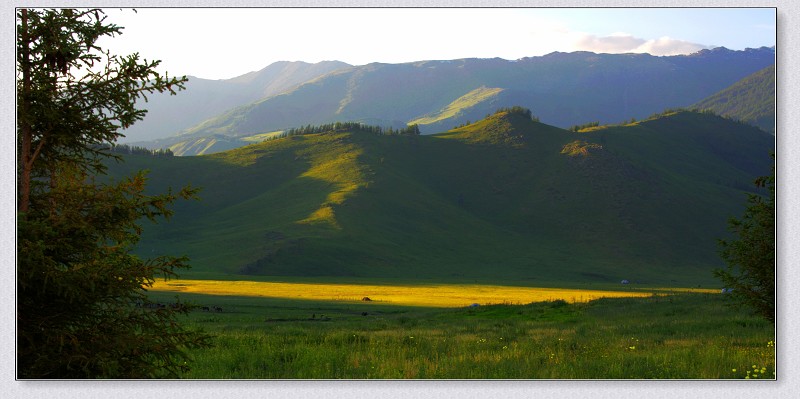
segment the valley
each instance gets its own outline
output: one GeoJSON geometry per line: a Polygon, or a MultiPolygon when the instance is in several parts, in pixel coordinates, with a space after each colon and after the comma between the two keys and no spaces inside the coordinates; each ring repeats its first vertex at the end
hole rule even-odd
{"type": "MultiPolygon", "coordinates": [[[[776,183],[778,143],[793,133],[778,128],[776,22],[784,8],[754,7],[687,8],[389,7],[149,7],[133,9],[16,8],[16,202],[14,271],[15,386],[27,392],[11,396],[49,395],[36,380],[98,379],[252,380],[487,380],[778,380],[778,330],[787,320],[785,303],[778,303],[776,286],[786,286],[786,268],[778,268],[775,235],[785,233],[786,224],[776,224],[776,188],[785,189],[785,180],[776,183]]],[[[290,386],[287,391],[310,397],[352,387],[322,381],[320,386],[290,386]]],[[[142,386],[128,395],[195,396],[189,389],[142,386]]],[[[611,397],[640,397],[650,394],[637,385],[608,385],[611,397]]],[[[270,397],[271,384],[235,389],[270,397]]],[[[775,397],[789,385],[772,383],[760,396],[775,397]]],[[[386,396],[382,387],[362,386],[365,397],[386,396]]],[[[226,396],[215,386],[200,384],[201,395],[226,396]]],[[[718,388],[709,384],[685,393],[699,397],[718,388]]],[[[580,389],[591,398],[601,391],[587,385],[580,389]]],[[[724,394],[753,396],[738,386],[724,394]]],[[[421,386],[428,397],[445,391],[421,386]]],[[[472,397],[508,396],[474,391],[472,397]]]]}

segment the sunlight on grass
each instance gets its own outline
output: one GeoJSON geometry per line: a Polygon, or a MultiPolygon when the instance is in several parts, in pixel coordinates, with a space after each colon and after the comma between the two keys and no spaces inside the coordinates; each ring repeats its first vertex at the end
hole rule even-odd
{"type": "Polygon", "coordinates": [[[580,140],[576,140],[563,146],[560,154],[565,154],[571,157],[585,157],[589,156],[590,152],[597,150],[601,150],[603,148],[601,145],[594,143],[588,143],[585,141],[580,140]]]}
{"type": "MultiPolygon", "coordinates": [[[[351,144],[344,144],[336,147],[336,151],[333,155],[314,159],[311,168],[300,176],[323,181],[337,188],[327,196],[326,201],[321,207],[299,222],[305,224],[326,223],[335,228],[339,228],[332,205],[341,205],[349,195],[365,184],[363,166],[358,163],[358,157],[362,154],[363,150],[351,144]]],[[[347,135],[327,135],[323,138],[334,141],[342,141],[347,135]]],[[[297,153],[301,156],[309,156],[302,152],[297,153]]]]}
{"type": "Polygon", "coordinates": [[[435,307],[463,307],[476,303],[481,305],[496,304],[523,304],[561,299],[571,303],[588,301],[605,297],[641,297],[652,296],[654,292],[634,291],[589,290],[575,289],[543,288],[479,285],[378,285],[299,283],[201,280],[171,280],[169,281],[157,281],[151,289],[155,291],[195,293],[201,294],[246,296],[331,301],[361,301],[365,297],[376,303],[396,305],[435,307]]]}
{"type": "Polygon", "coordinates": [[[270,132],[257,134],[249,136],[239,138],[243,141],[257,143],[277,137],[284,133],[284,130],[274,131],[270,132]]]}
{"type": "Polygon", "coordinates": [[[409,125],[416,124],[430,124],[457,116],[462,110],[467,109],[498,95],[504,89],[500,88],[489,88],[485,86],[481,86],[458,98],[444,108],[435,113],[420,117],[408,122],[409,125]]]}

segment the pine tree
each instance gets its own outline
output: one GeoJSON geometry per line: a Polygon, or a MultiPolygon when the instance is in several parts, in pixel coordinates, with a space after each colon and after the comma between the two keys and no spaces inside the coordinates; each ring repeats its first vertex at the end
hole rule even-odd
{"type": "Polygon", "coordinates": [[[766,197],[755,194],[749,194],[745,211],[741,219],[732,218],[729,222],[729,228],[735,236],[734,240],[719,240],[721,257],[727,262],[727,268],[715,270],[714,274],[721,279],[727,288],[733,288],[729,295],[736,303],[748,307],[756,313],[773,322],[775,314],[775,173],[773,166],[772,175],[758,178],[755,183],[759,188],[766,188],[768,193],[766,197]]]}
{"type": "Polygon", "coordinates": [[[145,195],[145,176],[141,173],[116,183],[100,178],[108,158],[120,158],[109,151],[124,129],[143,117],[145,111],[134,108],[137,99],[149,93],[181,90],[186,78],[169,78],[154,71],[159,62],[140,60],[137,54],[125,57],[112,56],[96,45],[99,37],[120,35],[121,27],[106,23],[102,10],[43,10],[17,9],[17,21],[18,257],[17,286],[17,369],[19,378],[139,378],[178,377],[188,366],[187,349],[208,346],[211,339],[203,333],[183,327],[176,318],[191,308],[178,302],[169,307],[151,309],[145,292],[157,276],[174,277],[176,269],[188,267],[186,258],[165,256],[144,260],[130,253],[140,236],[139,220],[171,216],[171,202],[196,195],[196,190],[189,187],[160,195],[145,195]]]}

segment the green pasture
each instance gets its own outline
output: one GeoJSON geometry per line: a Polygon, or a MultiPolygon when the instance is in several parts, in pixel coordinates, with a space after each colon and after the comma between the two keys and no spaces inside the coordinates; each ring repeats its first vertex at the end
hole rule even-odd
{"type": "MultiPolygon", "coordinates": [[[[182,376],[188,379],[746,379],[774,379],[776,374],[774,325],[726,305],[726,298],[719,294],[682,293],[665,296],[605,299],[573,304],[558,300],[524,305],[498,305],[443,309],[397,306],[366,302],[329,302],[189,294],[181,294],[180,298],[211,309],[192,311],[185,321],[195,328],[200,328],[214,336],[214,348],[192,351],[191,370],[182,376]]],[[[166,302],[175,301],[174,294],[153,293],[154,299],[166,302]]]]}

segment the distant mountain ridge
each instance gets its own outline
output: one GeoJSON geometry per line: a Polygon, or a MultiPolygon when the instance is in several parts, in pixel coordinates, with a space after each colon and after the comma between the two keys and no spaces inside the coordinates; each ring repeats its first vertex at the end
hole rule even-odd
{"type": "Polygon", "coordinates": [[[749,75],[774,63],[774,49],[764,47],[737,51],[719,48],[681,56],[658,57],[647,54],[597,54],[588,52],[556,53],[511,61],[500,59],[468,59],[390,64],[375,63],[338,70],[279,94],[230,110],[180,133],[185,137],[199,137],[216,134],[238,137],[308,124],[328,123],[335,121],[359,121],[368,119],[389,125],[417,121],[431,121],[420,126],[424,134],[442,131],[471,120],[478,120],[499,107],[519,105],[529,108],[546,123],[563,127],[596,120],[602,123],[613,123],[633,118],[642,118],[666,108],[689,106],[749,75]],[[495,90],[490,96],[473,96],[472,101],[458,101],[482,88],[495,90]]]}
{"type": "Polygon", "coordinates": [[[325,61],[314,63],[279,61],[259,70],[229,79],[217,80],[204,79],[190,76],[185,89],[174,96],[159,94],[149,96],[147,102],[142,102],[136,106],[149,110],[145,118],[123,132],[127,136],[124,142],[137,142],[161,139],[175,135],[180,131],[235,107],[277,94],[303,83],[342,68],[350,67],[350,65],[339,61],[325,61]]]}

